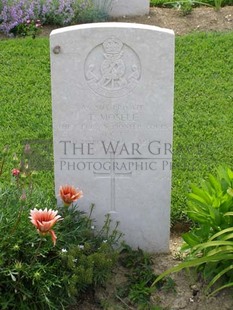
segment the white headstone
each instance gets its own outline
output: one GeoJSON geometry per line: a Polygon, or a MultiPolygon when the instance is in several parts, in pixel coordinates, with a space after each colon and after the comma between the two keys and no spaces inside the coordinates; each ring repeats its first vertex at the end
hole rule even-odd
{"type": "Polygon", "coordinates": [[[104,222],[105,214],[110,213],[113,220],[121,222],[119,228],[125,235],[126,242],[134,248],[138,247],[149,252],[166,252],[169,248],[171,175],[171,154],[173,110],[174,36],[173,31],[152,26],[123,23],[101,23],[62,28],[51,32],[51,60],[53,115],[55,176],[56,193],[61,185],[70,184],[83,190],[84,196],[79,202],[80,209],[87,210],[91,203],[95,204],[94,216],[100,226],[104,222]]]}
{"type": "Polygon", "coordinates": [[[105,8],[108,12],[109,10],[109,15],[113,17],[127,16],[131,16],[144,15],[149,13],[150,0],[93,0],[93,1],[97,8],[104,10],[105,8]]]}

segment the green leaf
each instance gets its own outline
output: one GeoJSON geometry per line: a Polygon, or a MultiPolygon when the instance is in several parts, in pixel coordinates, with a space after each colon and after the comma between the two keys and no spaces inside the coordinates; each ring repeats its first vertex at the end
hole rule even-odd
{"type": "Polygon", "coordinates": [[[228,182],[224,179],[222,179],[220,183],[221,183],[221,185],[223,192],[226,192],[230,185],[231,185],[230,181],[228,182]]]}
{"type": "Polygon", "coordinates": [[[211,286],[223,275],[229,271],[233,269],[233,265],[231,265],[227,267],[220,272],[211,280],[206,289],[208,291],[211,286]]]}
{"type": "Polygon", "coordinates": [[[233,216],[233,212],[228,212],[223,215],[225,216],[233,216]]]}
{"type": "Polygon", "coordinates": [[[225,195],[228,195],[224,197],[226,197],[226,200],[222,202],[219,208],[222,213],[225,213],[229,211],[227,210],[232,210],[233,204],[232,198],[227,194],[225,195]]]}
{"type": "Polygon", "coordinates": [[[177,272],[182,270],[182,269],[194,267],[198,266],[204,263],[210,262],[214,262],[224,260],[229,260],[233,259],[233,254],[224,254],[226,255],[221,255],[209,256],[211,257],[206,256],[188,261],[180,263],[180,264],[169,269],[164,272],[159,276],[156,279],[152,284],[152,286],[153,286],[162,279],[166,276],[174,272],[177,272]]]}
{"type": "Polygon", "coordinates": [[[210,216],[212,219],[213,220],[215,221],[216,219],[215,213],[215,209],[210,205],[208,205],[208,208],[210,216]]]}
{"type": "Polygon", "coordinates": [[[206,215],[207,214],[208,214],[206,207],[207,207],[207,204],[204,204],[198,201],[190,201],[189,199],[188,204],[188,210],[190,211],[194,211],[200,213],[201,211],[201,213],[206,215]]]}
{"type": "Polygon", "coordinates": [[[187,211],[187,215],[193,220],[199,223],[206,224],[204,223],[209,223],[210,217],[209,215],[203,215],[198,212],[187,211]]]}
{"type": "Polygon", "coordinates": [[[210,241],[215,240],[213,239],[217,238],[222,235],[229,232],[233,232],[233,227],[229,227],[231,228],[227,228],[213,235],[209,240],[210,241]]]}
{"type": "Polygon", "coordinates": [[[211,173],[209,176],[209,179],[208,179],[210,183],[216,192],[217,194],[221,194],[222,192],[221,184],[219,182],[211,173]]]}
{"type": "Polygon", "coordinates": [[[215,241],[209,241],[198,245],[193,248],[193,250],[197,251],[201,251],[207,248],[215,246],[226,246],[224,245],[229,246],[227,245],[232,246],[233,246],[233,242],[232,241],[228,241],[219,240],[215,241]]]}
{"type": "Polygon", "coordinates": [[[213,296],[214,295],[221,290],[222,290],[226,288],[228,288],[233,286],[233,282],[231,282],[227,284],[220,287],[215,290],[210,294],[209,293],[209,297],[213,296]]]}
{"type": "Polygon", "coordinates": [[[199,238],[191,232],[188,232],[184,234],[183,233],[182,237],[185,242],[191,247],[195,246],[196,245],[200,242],[199,238]]]}
{"type": "Polygon", "coordinates": [[[227,192],[232,198],[233,196],[233,190],[230,186],[227,190],[227,192]]]}
{"type": "Polygon", "coordinates": [[[200,189],[196,186],[195,185],[191,185],[192,193],[188,194],[189,197],[193,197],[193,198],[205,203],[210,204],[212,200],[210,195],[205,191],[201,189],[200,189]]]}
{"type": "Polygon", "coordinates": [[[222,240],[226,240],[233,239],[233,233],[229,234],[228,234],[222,238],[222,240]]]}
{"type": "Polygon", "coordinates": [[[223,181],[227,183],[229,188],[229,185],[230,187],[232,176],[231,178],[231,173],[233,177],[232,171],[227,167],[225,166],[219,166],[217,169],[217,173],[219,178],[221,182],[223,181]]]}
{"type": "Polygon", "coordinates": [[[232,181],[233,179],[233,171],[229,168],[227,168],[227,173],[229,177],[229,180],[232,181]]]}
{"type": "Polygon", "coordinates": [[[210,251],[208,251],[208,254],[205,255],[211,256],[221,253],[221,255],[225,254],[229,254],[233,253],[233,246],[220,246],[222,247],[218,247],[210,251]]]}

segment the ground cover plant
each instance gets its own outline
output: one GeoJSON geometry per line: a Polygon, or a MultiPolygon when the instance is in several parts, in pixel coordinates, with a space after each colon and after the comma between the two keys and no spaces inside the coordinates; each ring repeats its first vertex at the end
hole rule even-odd
{"type": "MultiPolygon", "coordinates": [[[[81,198],[83,194],[81,190],[76,189],[72,186],[65,185],[60,187],[60,196],[62,203],[56,207],[56,199],[51,199],[47,194],[34,184],[35,173],[31,170],[28,162],[23,162],[14,155],[14,159],[9,161],[8,149],[4,148],[1,153],[0,176],[0,230],[1,234],[0,251],[0,309],[62,309],[80,300],[82,294],[92,289],[96,286],[103,285],[110,275],[116,261],[117,256],[116,243],[121,234],[117,232],[116,227],[110,232],[111,219],[107,215],[103,228],[97,231],[91,218],[92,207],[85,213],[80,211],[77,206],[77,200],[81,198]],[[7,160],[12,164],[11,180],[2,182],[7,160]]],[[[29,146],[25,145],[25,153],[29,152],[29,146]]]]}
{"type": "MultiPolygon", "coordinates": [[[[173,169],[172,200],[172,223],[187,218],[183,211],[186,205],[186,194],[189,190],[190,182],[195,183],[220,164],[232,165],[233,146],[231,142],[233,126],[232,117],[233,113],[232,100],[232,75],[233,63],[231,57],[233,34],[231,32],[222,34],[215,33],[211,34],[192,34],[176,38],[175,97],[174,120],[173,169]]],[[[12,157],[15,151],[19,154],[23,152],[25,141],[31,143],[31,150],[35,149],[36,157],[34,161],[42,163],[33,167],[37,172],[37,179],[40,186],[53,195],[52,123],[50,88],[49,44],[48,38],[38,38],[33,41],[30,37],[25,39],[5,40],[0,41],[1,58],[0,95],[1,108],[0,112],[1,124],[0,146],[10,145],[9,151],[12,157]],[[46,165],[42,165],[44,160],[46,165]]],[[[4,172],[4,180],[10,177],[9,172],[12,167],[7,163],[8,168],[4,172]]]]}

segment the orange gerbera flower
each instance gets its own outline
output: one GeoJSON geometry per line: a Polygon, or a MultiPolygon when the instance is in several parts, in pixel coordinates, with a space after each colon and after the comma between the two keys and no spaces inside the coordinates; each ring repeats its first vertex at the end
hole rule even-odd
{"type": "Polygon", "coordinates": [[[47,210],[47,207],[43,210],[34,208],[34,210],[30,210],[30,215],[31,223],[36,227],[39,234],[44,235],[51,234],[52,240],[54,245],[56,244],[56,240],[57,238],[52,228],[56,223],[57,221],[62,220],[61,216],[56,214],[59,211],[55,211],[51,209],[47,210]]]}
{"type": "Polygon", "coordinates": [[[60,186],[60,188],[59,192],[60,196],[64,203],[64,205],[68,206],[73,202],[77,200],[82,197],[83,197],[83,192],[79,190],[74,188],[73,186],[66,185],[64,186],[60,186]]]}

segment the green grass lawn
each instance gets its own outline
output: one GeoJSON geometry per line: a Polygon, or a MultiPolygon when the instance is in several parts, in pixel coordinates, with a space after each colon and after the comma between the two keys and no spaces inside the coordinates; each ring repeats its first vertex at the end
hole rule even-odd
{"type": "MultiPolygon", "coordinates": [[[[197,183],[210,172],[214,172],[215,167],[222,163],[233,167],[233,145],[232,141],[233,125],[233,44],[233,32],[220,34],[216,33],[208,34],[196,33],[176,38],[175,96],[174,121],[174,141],[172,199],[172,220],[176,221],[183,217],[182,213],[186,204],[186,196],[191,182],[197,183]]],[[[52,140],[52,127],[50,81],[49,46],[49,38],[38,38],[34,40],[30,38],[24,39],[0,40],[0,120],[0,150],[5,144],[10,144],[10,157],[15,151],[19,156],[23,148],[22,142],[28,139],[52,140]]],[[[52,169],[39,172],[38,179],[42,188],[47,188],[52,194],[53,190],[53,173],[52,169]]],[[[5,172],[1,178],[1,182],[10,177],[10,172],[5,172]]],[[[14,167],[8,162],[6,166],[9,170],[14,167]]]]}

